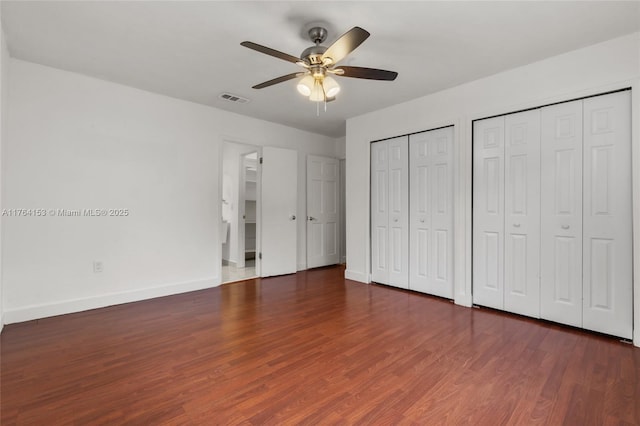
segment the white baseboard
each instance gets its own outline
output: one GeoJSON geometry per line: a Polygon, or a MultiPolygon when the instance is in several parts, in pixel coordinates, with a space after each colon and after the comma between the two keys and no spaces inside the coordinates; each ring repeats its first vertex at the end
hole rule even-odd
{"type": "Polygon", "coordinates": [[[369,274],[362,273],[347,269],[346,271],[345,269],[345,278],[351,280],[360,282],[365,283],[370,283],[370,281],[369,274]]]}
{"type": "Polygon", "coordinates": [[[124,292],[107,294],[93,297],[69,300],[45,304],[28,306],[16,309],[8,310],[3,313],[3,324],[10,324],[77,312],[144,300],[204,289],[215,287],[221,284],[221,277],[181,283],[176,283],[143,289],[124,292]]]}
{"type": "Polygon", "coordinates": [[[298,264],[297,265],[297,271],[302,271],[307,269],[307,264],[305,263],[300,263],[298,264]]]}

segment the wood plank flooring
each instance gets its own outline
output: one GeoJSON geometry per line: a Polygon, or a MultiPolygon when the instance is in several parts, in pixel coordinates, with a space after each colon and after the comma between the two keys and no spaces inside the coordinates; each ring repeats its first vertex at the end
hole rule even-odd
{"type": "Polygon", "coordinates": [[[493,311],[458,307],[445,300],[377,285],[368,285],[344,280],[341,266],[301,272],[295,275],[236,283],[206,290],[7,326],[1,334],[1,421],[2,425],[113,424],[155,425],[270,424],[437,424],[512,425],[537,424],[565,425],[640,424],[640,349],[604,336],[493,311]]]}

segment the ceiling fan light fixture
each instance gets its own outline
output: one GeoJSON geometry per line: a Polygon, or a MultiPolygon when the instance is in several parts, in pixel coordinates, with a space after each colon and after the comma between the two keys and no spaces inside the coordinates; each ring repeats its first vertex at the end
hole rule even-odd
{"type": "Polygon", "coordinates": [[[298,92],[304,96],[308,96],[311,95],[314,87],[315,79],[310,75],[308,75],[304,77],[298,82],[297,87],[298,92]]]}

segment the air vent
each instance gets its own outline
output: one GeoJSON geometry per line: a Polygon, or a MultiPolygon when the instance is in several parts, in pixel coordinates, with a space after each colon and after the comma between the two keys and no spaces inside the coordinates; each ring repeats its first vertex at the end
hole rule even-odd
{"type": "Polygon", "coordinates": [[[250,99],[244,98],[240,96],[225,92],[225,93],[220,94],[219,97],[224,100],[231,102],[240,103],[248,103],[250,99]]]}

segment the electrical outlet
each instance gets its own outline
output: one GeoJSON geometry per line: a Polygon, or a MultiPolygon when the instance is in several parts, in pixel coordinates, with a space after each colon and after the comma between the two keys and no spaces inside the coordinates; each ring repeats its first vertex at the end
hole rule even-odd
{"type": "Polygon", "coordinates": [[[93,272],[95,273],[99,273],[103,272],[103,262],[101,261],[93,261],[93,272]]]}

